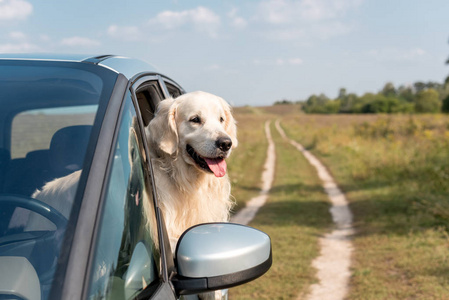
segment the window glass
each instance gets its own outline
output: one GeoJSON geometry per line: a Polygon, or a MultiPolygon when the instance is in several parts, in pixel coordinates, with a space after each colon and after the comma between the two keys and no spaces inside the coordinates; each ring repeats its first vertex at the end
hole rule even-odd
{"type": "Polygon", "coordinates": [[[159,255],[153,206],[148,194],[150,188],[141,136],[137,123],[135,111],[129,95],[128,96],[122,118],[103,207],[103,211],[92,270],[90,293],[89,299],[131,299],[144,289],[148,290],[157,287],[159,283],[159,255]]]}
{"type": "Polygon", "coordinates": [[[58,107],[52,107],[44,109],[27,110],[15,116],[13,120],[11,135],[11,159],[24,158],[29,152],[42,149],[49,149],[52,138],[59,129],[66,127],[80,125],[92,125],[94,120],[98,105],[79,105],[81,106],[58,107]]]}
{"type": "Polygon", "coordinates": [[[144,123],[144,126],[147,126],[150,120],[153,118],[156,107],[159,102],[164,99],[158,81],[154,80],[155,81],[149,81],[143,84],[136,92],[136,96],[141,114],[142,114],[142,119],[144,123]]]}
{"type": "Polygon", "coordinates": [[[175,86],[167,82],[165,82],[165,84],[170,95],[170,97],[175,98],[176,98],[182,94],[180,90],[175,86]]]}
{"type": "Polygon", "coordinates": [[[14,289],[18,296],[26,288],[30,288],[35,295],[41,295],[41,299],[48,299],[51,290],[60,286],[62,279],[53,280],[56,268],[66,263],[66,255],[59,255],[69,250],[70,243],[64,243],[67,230],[73,230],[77,215],[82,197],[76,198],[78,183],[82,169],[89,166],[93,151],[87,147],[90,140],[94,140],[99,131],[105,109],[117,77],[116,73],[93,65],[68,62],[36,61],[16,61],[0,60],[0,200],[0,257],[3,263],[7,262],[13,266],[8,277],[3,277],[0,283],[3,287],[14,289]],[[32,281],[28,275],[34,278],[40,291],[36,291],[28,285],[32,281]],[[21,270],[21,262],[26,262],[28,271],[26,278],[21,270]],[[46,192],[40,192],[48,182],[46,192]],[[17,280],[10,285],[8,278],[17,280]]]}

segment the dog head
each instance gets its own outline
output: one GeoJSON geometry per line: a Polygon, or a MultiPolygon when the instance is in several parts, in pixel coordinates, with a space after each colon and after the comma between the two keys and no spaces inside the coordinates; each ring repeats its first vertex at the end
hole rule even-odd
{"type": "Polygon", "coordinates": [[[151,145],[159,150],[160,155],[176,155],[186,163],[205,173],[212,173],[219,178],[226,174],[226,159],[237,145],[236,128],[236,123],[231,113],[231,106],[221,98],[205,92],[194,92],[185,94],[175,99],[168,99],[161,102],[158,107],[155,116],[148,126],[147,135],[151,145]]]}

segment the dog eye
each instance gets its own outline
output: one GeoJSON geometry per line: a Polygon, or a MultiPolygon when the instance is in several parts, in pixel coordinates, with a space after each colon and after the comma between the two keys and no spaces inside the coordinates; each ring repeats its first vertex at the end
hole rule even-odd
{"type": "Polygon", "coordinates": [[[201,121],[200,117],[196,116],[192,118],[191,117],[190,122],[191,122],[200,124],[201,122],[201,121]]]}
{"type": "Polygon", "coordinates": [[[222,117],[220,117],[220,122],[223,123],[224,122],[224,118],[222,117]]]}

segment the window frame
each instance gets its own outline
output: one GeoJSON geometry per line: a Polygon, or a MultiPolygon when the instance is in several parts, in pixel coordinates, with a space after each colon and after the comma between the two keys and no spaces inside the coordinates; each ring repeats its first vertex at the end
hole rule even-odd
{"type": "Polygon", "coordinates": [[[129,84],[127,78],[119,73],[107,105],[101,115],[103,119],[95,135],[96,141],[95,146],[90,142],[88,151],[92,153],[91,163],[88,169],[82,171],[79,184],[85,189],[77,191],[75,202],[82,199],[81,206],[72,209],[72,213],[79,212],[76,222],[68,226],[64,244],[67,250],[61,254],[55,276],[61,284],[53,284],[49,299],[63,299],[65,295],[70,295],[74,299],[84,299],[88,292],[91,267],[95,245],[95,240],[98,234],[98,223],[105,194],[105,184],[112,160],[113,151],[118,133],[117,132],[124,104],[123,98],[129,84]],[[69,273],[70,280],[65,280],[69,273]]]}
{"type": "Polygon", "coordinates": [[[171,96],[171,95],[168,88],[166,84],[170,84],[171,85],[175,88],[179,90],[180,95],[184,94],[186,93],[184,89],[177,83],[170,78],[165,76],[161,76],[161,80],[162,80],[166,95],[166,98],[170,98],[171,96]]]}
{"type": "MultiPolygon", "coordinates": [[[[165,227],[162,214],[159,208],[157,192],[155,186],[156,186],[148,143],[147,139],[143,139],[143,144],[145,152],[147,156],[147,161],[150,177],[152,197],[156,215],[158,227],[158,233],[161,261],[161,268],[163,281],[167,283],[170,281],[170,277],[173,272],[175,272],[174,261],[172,252],[165,227]]],[[[139,126],[142,131],[142,136],[146,136],[144,131],[143,120],[136,94],[138,90],[145,86],[146,83],[156,81],[158,82],[159,86],[163,92],[166,100],[167,97],[166,88],[161,75],[157,74],[153,74],[140,77],[130,88],[137,114],[137,118],[139,126]]]]}

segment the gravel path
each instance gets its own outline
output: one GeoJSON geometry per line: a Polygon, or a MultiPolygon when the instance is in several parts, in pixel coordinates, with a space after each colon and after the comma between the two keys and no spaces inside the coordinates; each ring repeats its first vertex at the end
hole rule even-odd
{"type": "Polygon", "coordinates": [[[261,191],[259,195],[253,198],[247,203],[245,208],[242,209],[231,218],[231,222],[246,225],[254,218],[256,214],[260,207],[264,205],[268,197],[268,192],[270,191],[274,177],[275,163],[275,146],[271,136],[270,127],[270,121],[265,122],[265,134],[268,141],[267,157],[265,162],[264,169],[262,176],[262,187],[261,191]]]}
{"type": "Polygon", "coordinates": [[[319,283],[312,285],[310,293],[307,297],[308,300],[322,300],[329,299],[336,300],[343,299],[347,293],[349,280],[351,275],[350,271],[351,255],[353,249],[351,239],[354,232],[352,225],[352,214],[349,208],[346,198],[322,163],[313,155],[300,144],[288,138],[277,120],[275,125],[281,136],[300,151],[310,163],[317,169],[318,175],[321,180],[326,193],[327,193],[332,205],[330,210],[335,227],[333,231],[320,239],[320,243],[321,249],[320,256],[313,261],[313,266],[318,270],[317,275],[319,283]]]}

